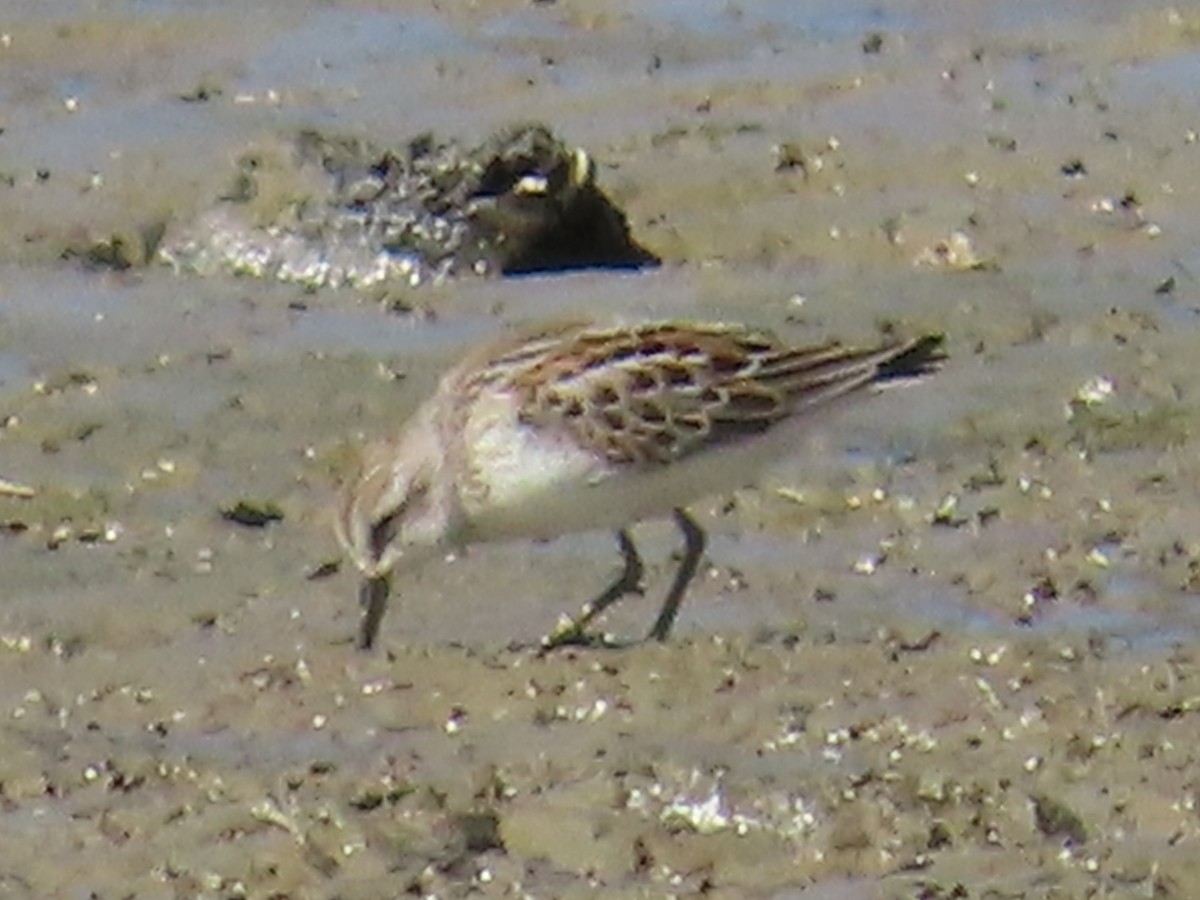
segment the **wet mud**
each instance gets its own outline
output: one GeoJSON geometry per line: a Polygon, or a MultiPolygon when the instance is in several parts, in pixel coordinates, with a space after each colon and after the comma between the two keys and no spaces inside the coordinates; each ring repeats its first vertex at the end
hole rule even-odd
{"type": "MultiPolygon", "coordinates": [[[[909,898],[1192,896],[1196,873],[1200,553],[1196,243],[1200,18],[1184,6],[887,3],[873,7],[583,2],[437,7],[419,4],[300,3],[272,15],[176,2],[84,14],[69,3],[17,3],[0,29],[0,698],[0,896],[373,898],[383,896],[909,898]],[[620,561],[610,534],[485,547],[402,574],[375,654],[355,652],[355,576],[339,561],[328,510],[363,441],[392,431],[466,347],[518,322],[583,314],[596,319],[711,318],[750,322],[796,340],[869,340],[885,329],[946,332],[949,364],[925,386],[889,392],[827,423],[755,488],[695,504],[711,544],[669,644],[535,654],[538,639],[614,576],[620,561]],[[430,130],[475,144],[504,126],[534,118],[591,155],[598,183],[659,269],[462,280],[408,290],[313,290],[254,278],[179,276],[138,251],[207,208],[240,158],[310,128],[394,146],[430,130]],[[120,240],[127,268],[81,251],[120,240]]],[[[622,601],[603,622],[618,637],[645,633],[680,550],[669,521],[634,529],[648,569],[646,597],[622,601]]]]}

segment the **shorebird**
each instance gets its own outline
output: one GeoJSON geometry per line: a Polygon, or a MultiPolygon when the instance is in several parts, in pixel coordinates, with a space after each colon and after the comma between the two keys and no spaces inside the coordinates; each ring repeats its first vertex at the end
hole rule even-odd
{"type": "Polygon", "coordinates": [[[672,514],[684,538],[684,557],[647,639],[666,640],[704,550],[705,533],[684,508],[701,497],[743,487],[818,421],[817,413],[888,382],[917,379],[936,370],[943,357],[940,333],[857,348],[831,343],[794,347],[763,331],[732,324],[668,321],[607,328],[573,322],[526,330],[483,345],[455,365],[394,437],[366,448],[360,472],[345,486],[335,525],[342,546],[362,575],[359,648],[370,649],[376,640],[395,572],[469,544],[518,538],[549,539],[566,533],[613,527],[624,565],[619,578],[543,641],[543,648],[585,641],[588,624],[624,595],[639,591],[643,567],[627,526],[644,519],[672,514]]]}

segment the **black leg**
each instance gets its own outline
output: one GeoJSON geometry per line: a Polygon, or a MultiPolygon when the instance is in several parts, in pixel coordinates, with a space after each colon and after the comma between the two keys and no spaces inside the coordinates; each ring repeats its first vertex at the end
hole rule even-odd
{"type": "Polygon", "coordinates": [[[682,509],[675,509],[673,513],[676,523],[685,539],[684,554],[673,583],[656,620],[646,638],[662,642],[667,639],[675,621],[684,593],[695,575],[706,544],[706,537],[702,528],[682,509]]]}
{"type": "Polygon", "coordinates": [[[616,532],[616,539],[623,558],[624,568],[616,580],[594,600],[584,605],[577,617],[542,639],[542,653],[566,644],[586,643],[585,630],[592,621],[625,595],[642,592],[643,563],[627,530],[622,529],[616,532]]]}
{"type": "Polygon", "coordinates": [[[360,587],[359,600],[362,611],[362,617],[357,645],[358,649],[364,651],[372,649],[388,604],[390,588],[388,576],[365,577],[360,587]]]}

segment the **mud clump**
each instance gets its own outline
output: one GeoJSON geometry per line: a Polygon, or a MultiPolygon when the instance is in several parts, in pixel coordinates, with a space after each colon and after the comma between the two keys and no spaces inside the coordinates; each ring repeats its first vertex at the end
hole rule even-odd
{"type": "Polygon", "coordinates": [[[502,131],[474,149],[423,134],[400,149],[380,148],[366,140],[302,131],[282,159],[259,153],[245,154],[227,191],[192,224],[167,232],[156,257],[179,270],[206,275],[224,272],[296,283],[312,288],[399,283],[414,287],[463,275],[518,274],[596,267],[623,268],[656,265],[659,259],[632,239],[625,216],[595,183],[595,164],[583,149],[567,147],[543,125],[521,125],[502,131]]]}

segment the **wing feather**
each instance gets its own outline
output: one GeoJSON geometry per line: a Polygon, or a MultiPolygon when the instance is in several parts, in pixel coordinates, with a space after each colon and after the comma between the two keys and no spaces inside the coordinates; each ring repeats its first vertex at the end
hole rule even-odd
{"type": "Polygon", "coordinates": [[[521,394],[522,421],[539,427],[563,427],[580,443],[595,449],[617,464],[650,464],[671,462],[706,447],[762,432],[795,413],[888,378],[919,377],[937,365],[941,336],[935,335],[863,349],[847,348],[835,343],[791,348],[767,333],[721,324],[704,325],[663,323],[615,330],[584,330],[562,335],[510,376],[511,385],[521,394]]]}

